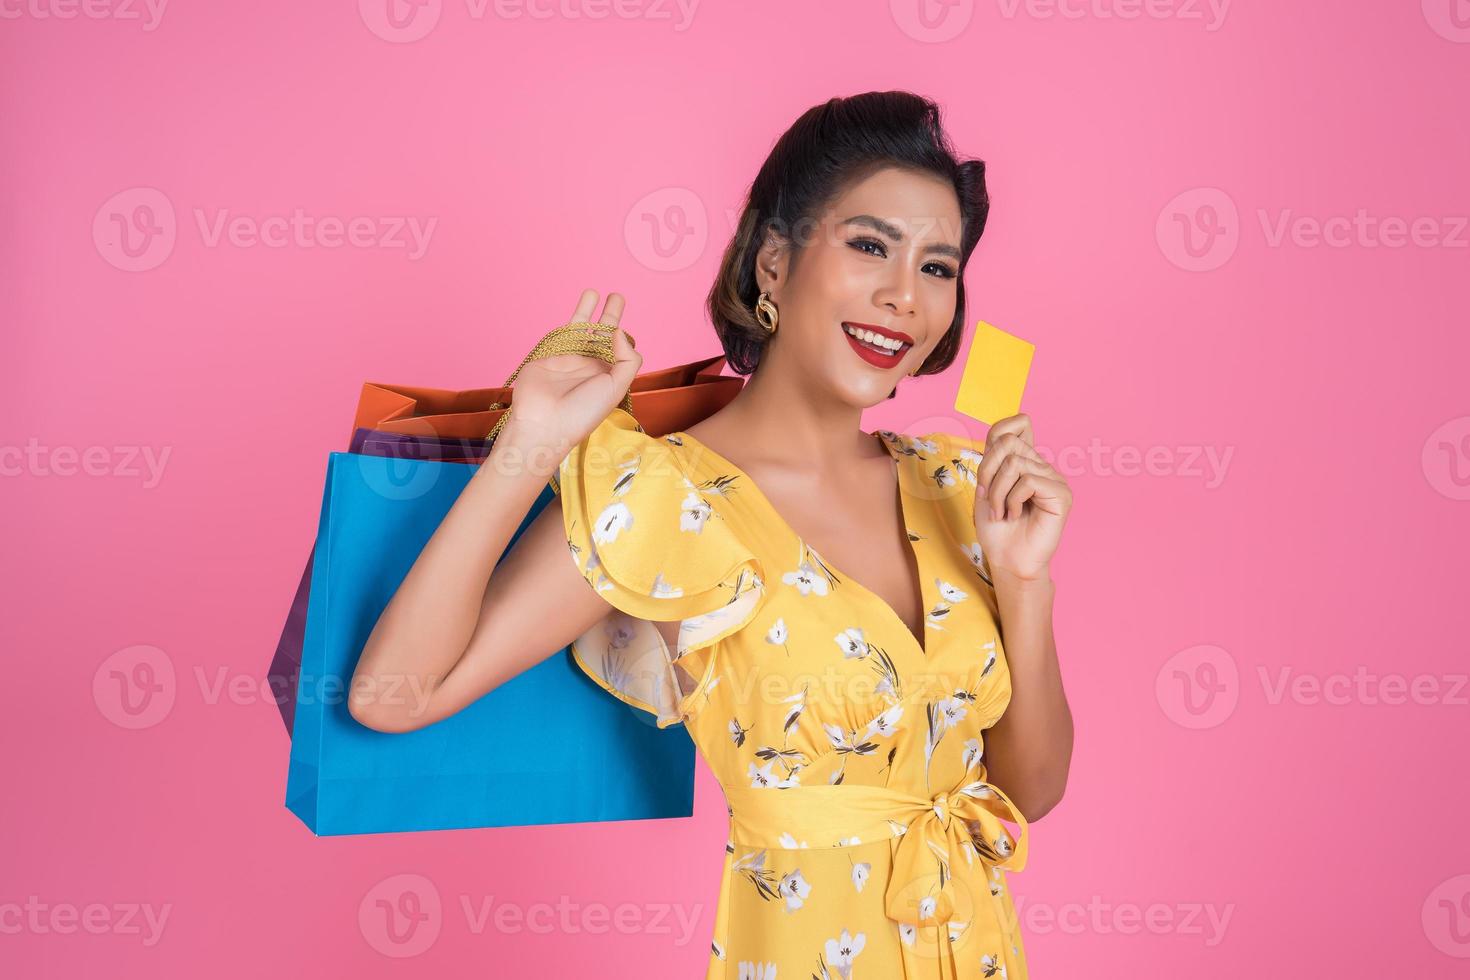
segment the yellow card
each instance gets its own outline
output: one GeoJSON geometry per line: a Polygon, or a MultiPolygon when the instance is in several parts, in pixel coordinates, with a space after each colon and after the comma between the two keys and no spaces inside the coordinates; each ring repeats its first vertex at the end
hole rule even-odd
{"type": "Polygon", "coordinates": [[[1034,345],[982,321],[978,321],[955,401],[956,410],[989,425],[1019,412],[1022,395],[1035,349],[1034,345]]]}

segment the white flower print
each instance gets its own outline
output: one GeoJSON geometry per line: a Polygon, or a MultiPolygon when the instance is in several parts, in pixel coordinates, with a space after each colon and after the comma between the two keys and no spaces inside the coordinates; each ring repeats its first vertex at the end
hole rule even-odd
{"type": "Polygon", "coordinates": [[[921,920],[930,918],[935,915],[937,904],[936,899],[932,896],[926,896],[919,901],[918,908],[918,915],[921,920]]]}
{"type": "Polygon", "coordinates": [[[617,501],[607,505],[599,515],[593,530],[593,542],[599,545],[605,545],[614,542],[622,531],[632,527],[634,519],[632,512],[625,503],[617,501]]]}
{"type": "Polygon", "coordinates": [[[983,750],[981,742],[978,738],[970,738],[964,744],[964,749],[962,755],[962,761],[966,774],[977,765],[981,759],[983,750]]]}
{"type": "Polygon", "coordinates": [[[663,579],[663,573],[658,573],[651,588],[651,595],[655,598],[677,598],[683,595],[682,588],[674,586],[663,579]]]}
{"type": "Polygon", "coordinates": [[[765,637],[766,643],[783,646],[788,656],[790,655],[790,649],[785,646],[789,635],[788,629],[783,618],[778,617],[765,637]]]}
{"type": "Polygon", "coordinates": [[[781,878],[779,889],[786,902],[786,910],[788,914],[792,913],[800,909],[811,892],[811,886],[804,877],[798,867],[781,878]]]}
{"type": "Polygon", "coordinates": [[[978,541],[961,547],[962,553],[968,558],[982,580],[988,585],[994,585],[988,573],[988,561],[978,541]]]}
{"type": "Polygon", "coordinates": [[[764,963],[758,963],[750,961],[740,961],[738,965],[738,980],[776,980],[777,974],[777,964],[768,962],[764,963]]]}
{"type": "Polygon", "coordinates": [[[877,748],[876,744],[865,739],[858,739],[856,731],[850,730],[845,730],[840,726],[829,723],[824,723],[823,728],[836,752],[847,754],[866,755],[872,754],[877,748]]]}
{"type": "Polygon", "coordinates": [[[916,927],[908,923],[898,923],[900,938],[905,945],[913,946],[916,939],[916,927]]]}
{"type": "Polygon", "coordinates": [[[1004,965],[1000,964],[997,957],[992,954],[985,954],[981,960],[981,977],[998,977],[1005,980],[1006,976],[1006,970],[1004,965]]]}
{"type": "Polygon", "coordinates": [[[796,586],[801,595],[805,596],[814,593],[819,596],[828,595],[829,583],[826,577],[818,574],[810,562],[804,560],[797,570],[785,573],[782,577],[783,583],[796,586]]]}
{"type": "Polygon", "coordinates": [[[982,646],[980,650],[988,652],[980,675],[982,679],[989,675],[995,666],[997,661],[996,646],[995,641],[991,640],[982,646]]]}
{"type": "Polygon", "coordinates": [[[775,761],[771,761],[765,767],[759,767],[753,762],[749,763],[748,775],[753,788],[786,788],[800,785],[796,773],[786,777],[776,776],[772,771],[775,761]]]}
{"type": "Polygon", "coordinates": [[[852,976],[853,961],[865,946],[865,933],[860,932],[854,937],[845,928],[837,940],[827,939],[825,946],[826,958],[845,980],[852,976]]]}
{"type": "Polygon", "coordinates": [[[968,594],[956,586],[941,578],[935,578],[936,586],[941,599],[946,602],[952,604],[968,599],[968,594]]]}
{"type": "Polygon", "coordinates": [[[953,728],[966,716],[967,706],[964,700],[958,697],[951,696],[943,699],[938,703],[939,715],[942,720],[944,731],[953,728]]]}
{"type": "Polygon", "coordinates": [[[861,892],[871,873],[871,862],[861,862],[852,865],[852,879],[855,889],[859,892],[861,892]]]}
{"type": "Polygon", "coordinates": [[[695,491],[690,491],[686,496],[681,506],[680,529],[684,531],[692,531],[696,533],[701,533],[712,512],[711,505],[695,491]]]}
{"type": "Polygon", "coordinates": [[[863,657],[869,652],[869,646],[864,637],[862,629],[857,627],[851,627],[836,635],[834,639],[843,652],[844,659],[863,657]]]}
{"type": "Polygon", "coordinates": [[[790,729],[796,724],[805,707],[805,699],[807,692],[807,687],[803,685],[803,688],[795,694],[781,700],[782,702],[792,704],[783,722],[783,733],[789,733],[790,729]]]}
{"type": "Polygon", "coordinates": [[[983,460],[983,453],[967,447],[962,447],[953,461],[956,472],[963,476],[969,484],[973,486],[977,484],[978,469],[983,460]]]}
{"type": "Polygon", "coordinates": [[[783,848],[791,849],[802,848],[808,848],[809,844],[805,841],[798,842],[789,832],[784,832],[779,836],[778,841],[783,848]]]}
{"type": "Polygon", "coordinates": [[[891,737],[897,729],[897,724],[904,712],[904,706],[900,704],[889,708],[873,719],[868,723],[864,731],[863,740],[879,737],[891,737]]]}

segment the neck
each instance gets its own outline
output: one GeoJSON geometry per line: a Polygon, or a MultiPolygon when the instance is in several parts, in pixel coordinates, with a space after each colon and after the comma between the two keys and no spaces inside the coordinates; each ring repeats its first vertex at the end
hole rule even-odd
{"type": "Polygon", "coordinates": [[[861,429],[862,409],[848,404],[814,399],[800,377],[788,376],[779,362],[772,361],[766,360],[747,380],[741,391],[721,413],[738,435],[738,442],[752,447],[759,446],[761,458],[774,462],[801,463],[809,467],[817,460],[842,466],[847,461],[887,455],[877,438],[861,429]]]}

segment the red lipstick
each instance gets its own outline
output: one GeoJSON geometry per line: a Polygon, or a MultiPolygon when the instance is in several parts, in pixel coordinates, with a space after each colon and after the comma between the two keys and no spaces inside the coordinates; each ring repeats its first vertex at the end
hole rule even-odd
{"type": "Polygon", "coordinates": [[[855,353],[865,361],[879,368],[889,368],[898,364],[906,353],[915,344],[913,338],[906,333],[881,326],[853,321],[845,321],[842,325],[844,336],[855,353]],[[870,331],[879,337],[900,342],[900,346],[891,350],[860,340],[848,331],[848,327],[861,331],[870,331]]]}

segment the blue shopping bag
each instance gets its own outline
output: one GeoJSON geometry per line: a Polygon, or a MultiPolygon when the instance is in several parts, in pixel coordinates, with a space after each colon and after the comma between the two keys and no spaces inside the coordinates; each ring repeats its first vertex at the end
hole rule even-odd
{"type": "MultiPolygon", "coordinates": [[[[333,452],[329,457],[311,579],[285,803],[318,836],[691,816],[695,749],[683,725],[658,729],[650,716],[611,697],[576,666],[568,646],[458,712],[416,732],[389,734],[362,727],[348,712],[347,694],[358,657],[379,616],[422,549],[478,468],[472,465],[333,452]]],[[[513,544],[555,494],[548,484],[511,540],[513,544]]]]}

